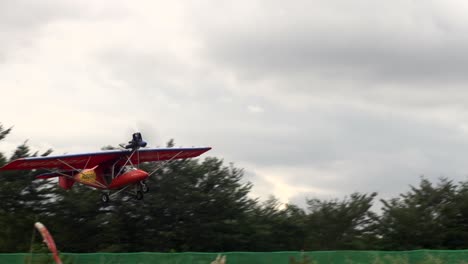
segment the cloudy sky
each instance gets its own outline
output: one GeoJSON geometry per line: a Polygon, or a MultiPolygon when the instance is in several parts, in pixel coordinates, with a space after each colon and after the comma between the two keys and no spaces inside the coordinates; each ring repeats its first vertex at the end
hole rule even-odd
{"type": "Polygon", "coordinates": [[[286,202],[304,204],[305,197],[340,198],[353,192],[379,192],[379,198],[393,197],[408,190],[408,185],[418,183],[422,174],[433,181],[444,175],[456,181],[468,179],[468,2],[460,0],[354,0],[297,0],[291,1],[267,0],[232,1],[105,1],[20,0],[0,2],[0,123],[15,130],[0,145],[0,151],[10,155],[15,146],[27,140],[34,149],[43,150],[53,148],[56,154],[94,151],[105,145],[115,145],[128,140],[132,132],[141,131],[151,146],[163,145],[172,137],[179,146],[212,146],[213,150],[208,153],[245,169],[246,179],[254,183],[253,196],[264,198],[271,194],[286,202]]]}

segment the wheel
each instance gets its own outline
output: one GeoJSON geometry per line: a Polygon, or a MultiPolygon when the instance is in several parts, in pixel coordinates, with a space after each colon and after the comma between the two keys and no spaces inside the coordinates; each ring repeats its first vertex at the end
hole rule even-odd
{"type": "Polygon", "coordinates": [[[109,201],[109,195],[105,193],[104,192],[101,196],[101,201],[105,203],[108,203],[109,201]]]}
{"type": "Polygon", "coordinates": [[[143,193],[147,193],[149,192],[149,188],[146,183],[142,182],[141,183],[141,190],[143,193]]]}
{"type": "Polygon", "coordinates": [[[141,191],[137,191],[136,194],[136,199],[138,200],[142,200],[143,198],[143,192],[141,191]]]}

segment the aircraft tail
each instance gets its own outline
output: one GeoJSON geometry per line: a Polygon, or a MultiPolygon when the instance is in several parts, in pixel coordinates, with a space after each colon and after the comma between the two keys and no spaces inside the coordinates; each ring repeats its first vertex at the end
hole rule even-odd
{"type": "Polygon", "coordinates": [[[36,179],[48,179],[52,178],[57,177],[59,178],[58,185],[62,188],[66,190],[70,189],[73,185],[75,182],[72,178],[65,176],[62,175],[64,174],[57,173],[51,172],[53,173],[46,173],[36,176],[36,179]]]}
{"type": "Polygon", "coordinates": [[[64,176],[59,176],[59,180],[58,185],[62,188],[66,190],[71,189],[73,185],[76,182],[72,179],[64,176]]]}

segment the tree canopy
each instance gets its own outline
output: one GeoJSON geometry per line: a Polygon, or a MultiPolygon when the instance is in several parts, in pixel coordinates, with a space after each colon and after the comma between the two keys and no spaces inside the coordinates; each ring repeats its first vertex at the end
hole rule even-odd
{"type": "MultiPolygon", "coordinates": [[[[141,202],[123,194],[106,204],[100,202],[99,192],[77,184],[70,190],[61,190],[53,180],[36,180],[32,171],[0,171],[0,252],[26,252],[30,249],[34,221],[41,221],[50,229],[61,251],[68,252],[126,252],[149,251],[165,252],[198,251],[204,252],[233,251],[335,250],[370,250],[374,249],[405,250],[425,248],[436,249],[458,249],[468,247],[468,182],[455,183],[447,178],[442,178],[435,184],[422,177],[419,186],[410,186],[409,190],[395,198],[381,200],[382,212],[378,214],[371,211],[378,193],[353,193],[344,198],[326,200],[314,198],[307,199],[307,208],[301,208],[293,204],[282,204],[273,195],[264,202],[250,195],[252,184],[244,180],[244,170],[215,157],[206,157],[202,159],[180,160],[166,165],[147,181],[150,191],[141,202]]],[[[43,153],[33,152],[25,142],[18,146],[9,158],[0,152],[0,166],[16,158],[51,154],[51,149],[43,153]]],[[[12,131],[0,125],[0,144],[12,131]]],[[[146,170],[153,170],[157,164],[144,164],[146,170]]],[[[167,147],[175,145],[171,139],[167,147]]]]}

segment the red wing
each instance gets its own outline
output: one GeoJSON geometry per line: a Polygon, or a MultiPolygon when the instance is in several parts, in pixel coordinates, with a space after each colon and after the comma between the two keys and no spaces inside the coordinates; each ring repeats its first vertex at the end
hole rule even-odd
{"type": "Polygon", "coordinates": [[[141,149],[133,155],[131,160],[133,164],[136,164],[144,162],[165,161],[170,160],[191,158],[196,157],[210,150],[210,147],[201,147],[199,148],[168,148],[146,149],[141,149]]]}
{"type": "MultiPolygon", "coordinates": [[[[108,151],[92,153],[65,155],[58,156],[38,157],[21,158],[13,161],[0,168],[0,170],[19,170],[42,169],[54,169],[65,170],[90,168],[109,161],[113,161],[131,154],[131,151],[125,150],[115,150],[111,151],[108,151]]],[[[131,160],[133,164],[143,163],[141,162],[162,161],[196,157],[211,149],[212,148],[206,147],[204,148],[169,148],[147,149],[141,149],[132,155],[131,160]]],[[[125,164],[126,158],[121,160],[125,164]]]]}
{"type": "Polygon", "coordinates": [[[62,170],[81,169],[93,167],[107,161],[118,159],[120,157],[129,154],[129,151],[114,150],[116,151],[108,151],[92,153],[78,154],[55,156],[21,158],[13,161],[0,168],[0,170],[19,170],[42,169],[58,169],[62,170]]]}

